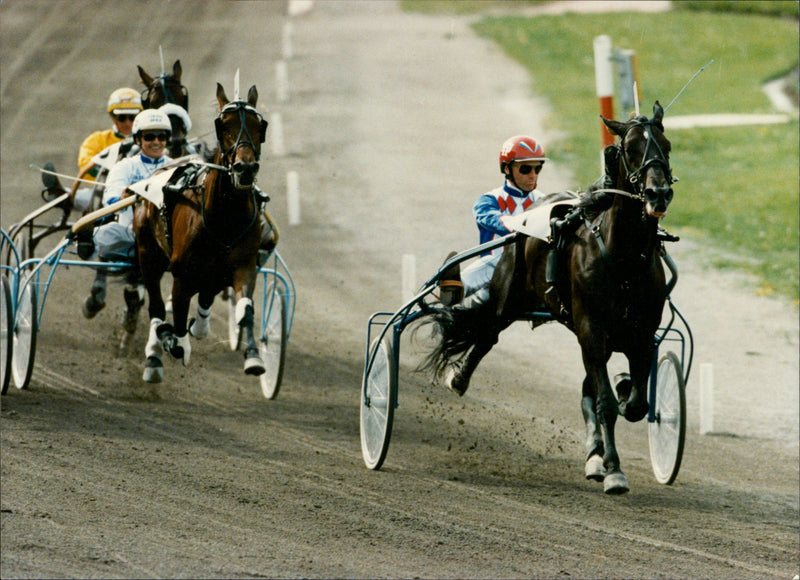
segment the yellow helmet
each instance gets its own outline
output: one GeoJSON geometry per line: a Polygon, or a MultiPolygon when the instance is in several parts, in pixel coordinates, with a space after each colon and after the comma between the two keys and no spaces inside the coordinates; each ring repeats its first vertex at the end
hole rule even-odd
{"type": "Polygon", "coordinates": [[[108,112],[115,115],[128,114],[136,114],[143,110],[140,94],[134,89],[125,87],[116,90],[109,96],[107,107],[108,112]]]}

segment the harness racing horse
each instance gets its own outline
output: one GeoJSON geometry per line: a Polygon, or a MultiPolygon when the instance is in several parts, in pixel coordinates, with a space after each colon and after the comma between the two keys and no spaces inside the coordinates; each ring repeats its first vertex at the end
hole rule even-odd
{"type": "Polygon", "coordinates": [[[173,71],[171,75],[164,73],[154,78],[144,71],[142,67],[137,65],[139,76],[146,88],[141,93],[142,105],[144,109],[152,108],[156,109],[167,103],[172,103],[182,106],[188,113],[188,92],[185,86],[181,85],[182,67],[179,59],[173,65],[173,71]]]}
{"type": "Polygon", "coordinates": [[[189,334],[200,339],[208,334],[210,310],[215,296],[224,288],[233,287],[235,294],[235,312],[244,343],[244,373],[260,376],[265,370],[253,336],[254,310],[252,297],[257,275],[257,257],[261,235],[254,189],[261,146],[265,139],[267,123],[255,108],[258,95],[255,85],[249,89],[247,101],[239,100],[229,101],[221,85],[217,84],[216,94],[220,110],[215,122],[218,144],[214,164],[197,163],[189,165],[193,173],[191,183],[179,191],[164,190],[165,206],[163,210],[141,197],[135,209],[134,224],[141,270],[149,299],[150,332],[145,349],[146,363],[143,379],[147,382],[160,382],[163,378],[163,367],[160,356],[164,349],[188,366],[191,350],[189,334]],[[160,280],[168,268],[172,275],[173,326],[164,322],[166,313],[160,290],[160,280]],[[198,297],[197,318],[187,323],[190,300],[196,293],[198,297]]]}
{"type": "MultiPolygon", "coordinates": [[[[635,423],[648,414],[647,383],[656,352],[655,339],[666,297],[665,273],[660,259],[663,243],[658,235],[658,220],[666,215],[673,193],[669,161],[670,143],[663,133],[663,109],[656,100],[652,119],[639,115],[626,122],[602,119],[610,131],[618,137],[619,165],[615,187],[585,195],[577,204],[582,223],[564,240],[559,271],[554,285],[561,300],[548,299],[547,260],[551,247],[546,241],[523,235],[505,248],[491,281],[489,301],[470,309],[457,307],[432,310],[429,320],[439,332],[438,342],[422,366],[434,369],[452,391],[463,394],[477,365],[497,341],[499,333],[516,320],[531,320],[532,328],[547,321],[530,317],[530,313],[548,311],[577,335],[586,374],[582,389],[582,408],[587,434],[586,477],[604,482],[604,492],[617,495],[630,490],[621,468],[615,441],[615,426],[618,414],[635,423]],[[619,382],[615,398],[606,367],[612,352],[622,352],[628,359],[630,376],[619,382]]],[[[545,197],[540,204],[562,199],[570,194],[555,194],[545,197]]]]}

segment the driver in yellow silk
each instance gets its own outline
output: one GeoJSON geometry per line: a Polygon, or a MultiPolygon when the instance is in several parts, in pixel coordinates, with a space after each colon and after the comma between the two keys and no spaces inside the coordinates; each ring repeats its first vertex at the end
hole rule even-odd
{"type": "MultiPolygon", "coordinates": [[[[111,129],[96,131],[90,134],[81,144],[78,156],[78,164],[79,170],[89,164],[93,157],[111,145],[118,142],[131,135],[133,122],[136,115],[143,110],[139,93],[134,89],[125,87],[115,90],[108,99],[107,108],[108,113],[114,125],[111,129]]],[[[82,178],[93,180],[97,175],[99,168],[95,168],[82,178]]]]}

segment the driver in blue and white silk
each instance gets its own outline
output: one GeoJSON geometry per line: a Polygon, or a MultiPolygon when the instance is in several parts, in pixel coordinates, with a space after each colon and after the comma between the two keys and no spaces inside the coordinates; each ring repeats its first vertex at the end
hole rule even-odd
{"type": "MultiPolygon", "coordinates": [[[[129,186],[149,177],[171,160],[165,153],[171,130],[171,124],[168,116],[163,112],[153,109],[147,109],[138,114],[133,122],[133,139],[140,148],[138,155],[123,159],[114,165],[108,173],[102,203],[107,206],[119,201],[129,186]]],[[[96,259],[103,261],[135,261],[135,237],[132,226],[133,218],[133,208],[129,206],[115,215],[115,220],[104,224],[95,229],[93,240],[82,248],[79,242],[80,257],[96,259]]],[[[93,318],[105,305],[106,284],[104,276],[96,278],[92,286],[90,294],[84,302],[83,313],[88,318],[93,318]]],[[[138,264],[137,264],[125,290],[125,298],[130,310],[137,300],[143,302],[144,290],[138,279],[138,264]]]]}
{"type": "MultiPolygon", "coordinates": [[[[505,222],[506,218],[524,212],[545,194],[536,189],[539,174],[547,158],[541,145],[529,136],[519,135],[507,139],[501,147],[499,159],[500,170],[506,178],[503,185],[480,196],[473,207],[473,213],[479,232],[481,244],[511,233],[505,222]]],[[[489,285],[495,268],[502,254],[502,247],[484,254],[459,273],[458,264],[443,275],[440,287],[440,300],[444,305],[453,306],[459,303],[461,307],[470,308],[486,301],[489,296],[489,285]],[[459,278],[463,285],[463,290],[458,283],[459,278]]],[[[452,252],[447,259],[456,254],[452,252]]]]}

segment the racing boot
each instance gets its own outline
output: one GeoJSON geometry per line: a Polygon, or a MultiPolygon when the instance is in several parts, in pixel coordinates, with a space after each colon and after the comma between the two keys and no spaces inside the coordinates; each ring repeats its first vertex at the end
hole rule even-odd
{"type": "Polygon", "coordinates": [[[106,273],[97,271],[95,280],[91,287],[90,294],[85,300],[83,304],[82,311],[85,318],[90,319],[94,318],[105,306],[106,290],[106,273]]]}
{"type": "MultiPolygon", "coordinates": [[[[443,273],[440,278],[438,285],[440,294],[439,299],[444,306],[451,307],[461,302],[464,292],[464,287],[460,275],[460,264],[456,263],[443,273]]],[[[458,253],[452,250],[447,256],[444,262],[445,264],[458,253]]]]}
{"type": "Polygon", "coordinates": [[[63,195],[66,191],[61,184],[57,176],[49,172],[54,172],[55,170],[53,163],[47,162],[42,169],[46,170],[41,175],[42,182],[45,188],[42,190],[41,195],[45,202],[49,202],[63,195]]]}

